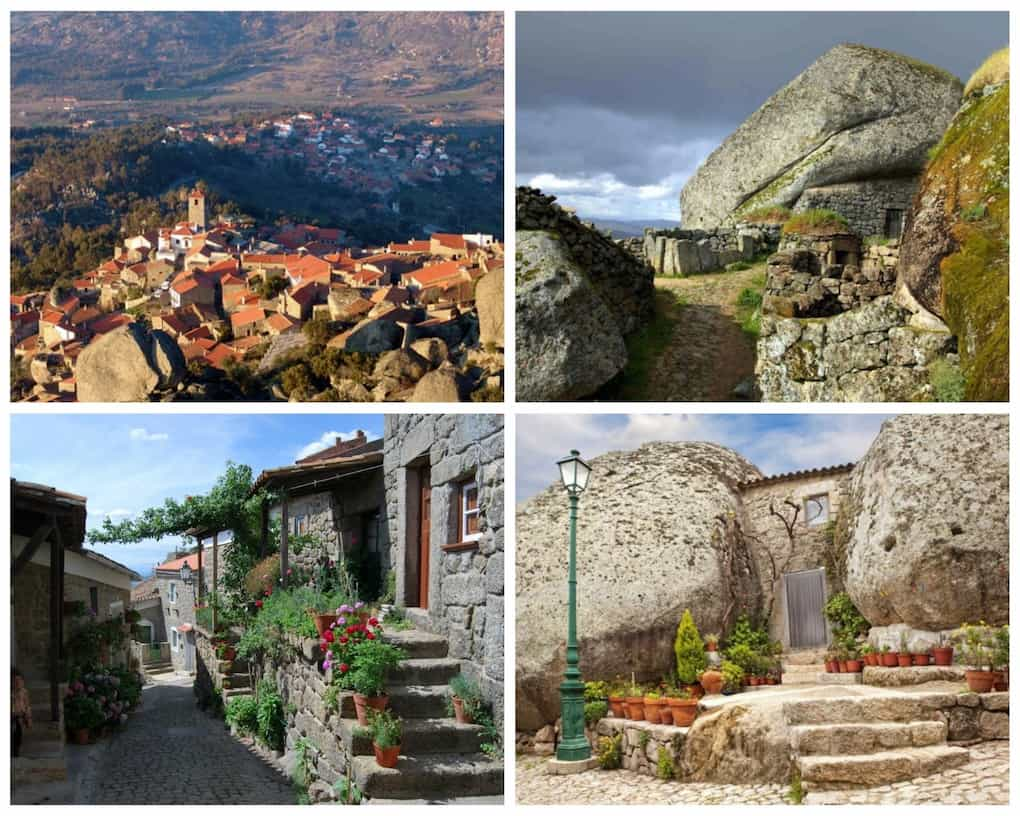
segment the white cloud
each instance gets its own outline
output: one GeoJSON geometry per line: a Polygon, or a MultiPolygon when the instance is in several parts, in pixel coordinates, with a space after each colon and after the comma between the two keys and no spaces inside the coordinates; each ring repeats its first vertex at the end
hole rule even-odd
{"type": "Polygon", "coordinates": [[[105,518],[126,518],[134,515],[133,511],[123,508],[116,508],[107,512],[98,514],[105,518]]]}
{"type": "Polygon", "coordinates": [[[168,433],[153,433],[143,428],[134,428],[129,431],[129,436],[131,440],[148,442],[157,441],[165,441],[169,439],[168,433]]]}
{"type": "MultiPolygon", "coordinates": [[[[301,459],[326,449],[332,446],[338,437],[345,441],[355,438],[357,431],[344,432],[340,431],[326,431],[317,439],[303,446],[295,455],[295,460],[301,459]]],[[[366,437],[371,440],[376,437],[369,432],[366,437]]]]}

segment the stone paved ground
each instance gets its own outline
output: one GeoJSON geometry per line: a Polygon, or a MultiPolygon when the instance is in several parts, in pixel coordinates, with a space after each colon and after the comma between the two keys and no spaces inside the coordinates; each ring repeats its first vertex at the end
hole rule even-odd
{"type": "MultiPolygon", "coordinates": [[[[92,748],[78,787],[78,802],[87,804],[296,804],[295,791],[287,778],[231,737],[223,722],[197,709],[191,679],[182,677],[145,686],[142,707],[133,714],[126,725],[105,742],[92,748]]],[[[69,753],[77,749],[68,746],[69,753]]]]}
{"type": "MultiPolygon", "coordinates": [[[[516,773],[516,798],[520,804],[787,804],[788,786],[763,784],[749,785],[726,785],[664,781],[622,770],[610,771],[593,770],[573,776],[550,776],[545,773],[546,758],[518,755],[516,773]]],[[[862,790],[809,792],[804,804],[912,804],[931,803],[954,804],[1009,804],[1009,741],[997,741],[971,746],[971,762],[961,767],[917,780],[862,790]]]]}

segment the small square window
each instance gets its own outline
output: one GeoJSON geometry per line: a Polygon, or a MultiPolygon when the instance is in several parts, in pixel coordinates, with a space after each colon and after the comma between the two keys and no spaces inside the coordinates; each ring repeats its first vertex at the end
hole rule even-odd
{"type": "Polygon", "coordinates": [[[308,532],[309,518],[307,515],[295,515],[292,520],[291,529],[292,534],[296,536],[304,535],[308,532]]]}
{"type": "Polygon", "coordinates": [[[830,517],[829,494],[819,494],[805,498],[805,522],[810,526],[815,526],[827,523],[830,517]]]}
{"type": "Polygon", "coordinates": [[[168,586],[168,601],[172,604],[176,604],[177,600],[177,587],[175,582],[170,582],[168,586]]]}
{"type": "Polygon", "coordinates": [[[478,487],[476,481],[464,482],[460,487],[460,516],[459,529],[461,541],[473,541],[481,538],[480,513],[478,494],[478,487]]]}

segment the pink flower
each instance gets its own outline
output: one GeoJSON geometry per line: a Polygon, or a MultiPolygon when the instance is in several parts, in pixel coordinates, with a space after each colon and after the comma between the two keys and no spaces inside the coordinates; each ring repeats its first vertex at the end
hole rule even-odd
{"type": "Polygon", "coordinates": [[[342,616],[337,619],[336,624],[341,626],[346,625],[347,621],[345,617],[342,616]]]}
{"type": "Polygon", "coordinates": [[[355,603],[354,608],[355,611],[360,609],[365,606],[364,602],[360,601],[359,601],[355,603]]]}

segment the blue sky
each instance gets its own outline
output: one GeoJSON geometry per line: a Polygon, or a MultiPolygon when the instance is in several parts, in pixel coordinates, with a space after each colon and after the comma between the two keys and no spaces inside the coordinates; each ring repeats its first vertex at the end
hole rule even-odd
{"type": "MultiPolygon", "coordinates": [[[[87,497],[88,527],[99,526],[107,514],[117,522],[170,498],[205,493],[224,470],[228,460],[249,465],[256,471],[291,464],[295,459],[330,445],[337,434],[352,435],[360,428],[372,439],[383,435],[383,415],[309,415],[151,414],[139,415],[124,414],[18,415],[11,418],[11,475],[18,479],[45,484],[87,497]]],[[[166,538],[158,542],[102,546],[94,548],[146,576],[179,540],[166,538]]]]}
{"type": "Polygon", "coordinates": [[[737,451],[767,475],[855,461],[865,453],[888,415],[866,414],[845,415],[833,414],[669,414],[587,414],[557,415],[527,414],[517,416],[516,501],[521,502],[552,484],[559,478],[554,462],[575,447],[587,459],[609,451],[635,449],[646,441],[707,441],[721,444],[737,451]],[[556,448],[551,450],[549,440],[555,440],[556,448]]]}

